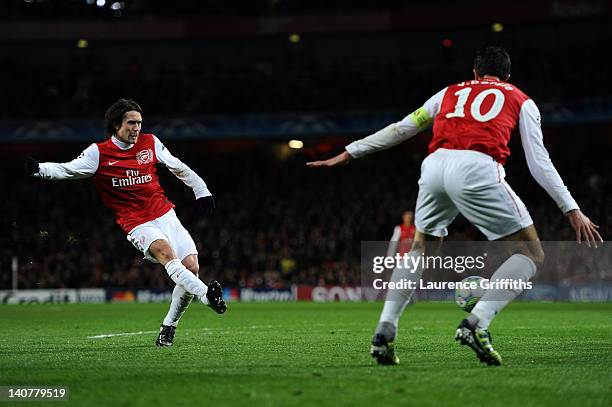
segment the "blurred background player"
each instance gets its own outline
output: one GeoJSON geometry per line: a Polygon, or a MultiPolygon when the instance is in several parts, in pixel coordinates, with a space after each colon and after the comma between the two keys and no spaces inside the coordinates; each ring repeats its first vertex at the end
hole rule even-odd
{"type": "Polygon", "coordinates": [[[414,211],[404,211],[402,214],[402,223],[394,227],[394,229],[388,248],[387,257],[392,257],[398,254],[402,255],[409,252],[412,246],[416,229],[414,225],[414,211]]]}
{"type": "Polygon", "coordinates": [[[29,157],[25,163],[26,174],[39,178],[53,180],[91,178],[104,204],[114,212],[116,222],[126,234],[128,239],[149,261],[162,264],[175,285],[169,311],[164,319],[156,342],[156,346],[172,346],[176,327],[182,315],[195,295],[205,304],[221,315],[227,308],[222,298],[222,288],[216,280],[207,285],[198,278],[199,267],[195,242],[174,213],[174,205],[166,196],[158,180],[156,164],[161,162],[178,178],[193,190],[197,202],[209,216],[215,207],[213,198],[204,181],[185,164],[171,154],[155,135],[141,133],[142,119],[142,108],[132,100],[120,99],[108,108],[105,115],[107,140],[100,143],[93,143],[75,159],[66,163],[41,163],[29,157]]]}
{"type": "MultiPolygon", "coordinates": [[[[448,86],[433,96],[421,107],[403,119],[365,138],[349,144],[344,152],[328,160],[307,163],[311,167],[333,167],[396,145],[410,138],[433,122],[433,138],[429,146],[429,154],[422,164],[415,218],[416,234],[410,255],[417,257],[425,253],[425,241],[442,240],[448,233],[447,228],[460,212],[490,240],[516,241],[516,251],[492,274],[491,282],[503,280],[527,282],[535,275],[537,267],[542,265],[544,256],[535,227],[527,209],[505,180],[504,164],[510,153],[508,145],[512,131],[518,127],[529,170],[535,179],[555,201],[573,229],[578,242],[585,241],[590,246],[602,241],[596,226],[581,211],[557,172],[543,143],[539,110],[533,101],[516,87],[507,82],[510,75],[510,57],[502,47],[487,46],[478,51],[473,64],[474,80],[448,86]]],[[[492,346],[488,329],[493,318],[523,290],[489,289],[485,293],[468,318],[462,320],[454,336],[461,344],[469,346],[483,363],[499,365],[503,359],[492,346]]],[[[394,344],[399,319],[415,290],[389,290],[372,343],[371,354],[379,364],[397,364],[400,360],[395,353],[394,344]]],[[[390,281],[419,280],[423,270],[418,265],[415,270],[395,268],[390,281]]]]}

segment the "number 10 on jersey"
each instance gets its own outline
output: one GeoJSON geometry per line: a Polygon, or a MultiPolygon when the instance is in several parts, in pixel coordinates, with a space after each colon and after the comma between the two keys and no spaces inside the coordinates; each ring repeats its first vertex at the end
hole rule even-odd
{"type": "MultiPolygon", "coordinates": [[[[477,94],[471,103],[470,110],[471,116],[476,120],[480,122],[486,122],[493,119],[498,116],[502,109],[505,99],[504,94],[498,89],[486,89],[477,94]],[[495,99],[488,112],[483,114],[481,111],[481,106],[486,97],[490,95],[494,95],[495,99]]],[[[465,106],[469,96],[472,91],[472,87],[467,87],[456,92],[454,95],[458,97],[454,112],[446,114],[446,118],[461,117],[465,117],[465,106]]]]}

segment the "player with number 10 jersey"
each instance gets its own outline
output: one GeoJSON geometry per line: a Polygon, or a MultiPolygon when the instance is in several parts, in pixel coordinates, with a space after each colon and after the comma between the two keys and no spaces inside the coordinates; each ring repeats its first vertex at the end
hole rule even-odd
{"type": "MultiPolygon", "coordinates": [[[[596,226],[580,210],[552,163],[543,142],[539,112],[535,103],[515,86],[507,82],[510,75],[510,57],[502,47],[485,47],[477,53],[474,63],[474,79],[451,85],[438,92],[421,107],[400,121],[392,124],[371,135],[346,146],[346,151],[330,159],[308,163],[309,167],[332,167],[396,145],[414,136],[433,122],[433,137],[429,146],[429,154],[422,163],[415,217],[416,231],[411,251],[407,255],[413,258],[414,268],[395,268],[390,279],[391,283],[410,281],[416,286],[424,270],[416,260],[425,253],[427,240],[439,240],[448,234],[447,228],[460,212],[490,240],[521,241],[511,255],[491,276],[491,282],[509,281],[520,287],[532,278],[543,261],[544,255],[538,236],[527,208],[505,180],[504,164],[510,153],[508,145],[513,130],[518,129],[529,169],[536,181],[545,189],[568,219],[579,241],[584,240],[590,245],[602,241],[596,226]]],[[[493,349],[488,328],[494,317],[522,291],[514,289],[487,289],[469,316],[461,322],[456,332],[456,339],[473,350],[482,363],[500,365],[503,358],[493,349]]],[[[380,364],[396,364],[400,361],[394,350],[394,342],[400,318],[415,289],[388,289],[383,310],[372,341],[371,354],[380,364]]]]}

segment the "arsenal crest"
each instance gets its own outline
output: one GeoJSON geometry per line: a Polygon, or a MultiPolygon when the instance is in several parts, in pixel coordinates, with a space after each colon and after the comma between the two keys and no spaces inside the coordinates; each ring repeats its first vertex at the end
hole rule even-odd
{"type": "Polygon", "coordinates": [[[150,149],[145,149],[147,150],[143,150],[139,151],[136,155],[136,158],[137,162],[141,165],[147,164],[153,161],[153,151],[150,149]]]}

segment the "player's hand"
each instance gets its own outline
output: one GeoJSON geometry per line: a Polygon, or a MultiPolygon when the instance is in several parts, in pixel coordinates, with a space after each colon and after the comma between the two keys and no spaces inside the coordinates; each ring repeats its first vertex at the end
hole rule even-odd
{"type": "Polygon", "coordinates": [[[214,199],[212,195],[207,196],[199,198],[197,201],[200,206],[203,210],[206,215],[211,215],[213,212],[215,208],[215,204],[214,199]]]}
{"type": "Polygon", "coordinates": [[[29,157],[25,159],[24,167],[26,175],[31,176],[39,172],[39,162],[36,160],[30,157],[29,157]]]}
{"type": "Polygon", "coordinates": [[[338,166],[346,164],[352,159],[348,152],[344,151],[344,152],[334,157],[327,160],[310,162],[305,163],[307,166],[312,168],[319,167],[331,167],[338,166]]]}
{"type": "Polygon", "coordinates": [[[602,238],[597,230],[599,226],[595,224],[585,215],[578,209],[570,211],[566,214],[570,223],[576,234],[576,239],[578,243],[585,241],[590,248],[592,244],[596,248],[598,247],[598,243],[604,242],[602,238]]]}

